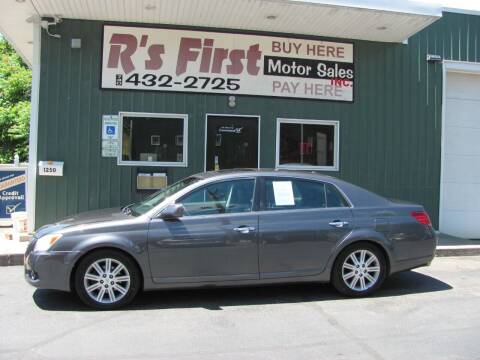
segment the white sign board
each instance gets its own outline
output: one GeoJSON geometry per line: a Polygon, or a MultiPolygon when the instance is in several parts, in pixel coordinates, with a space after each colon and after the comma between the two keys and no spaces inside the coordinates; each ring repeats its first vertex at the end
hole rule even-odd
{"type": "Polygon", "coordinates": [[[102,157],[117,157],[119,149],[119,117],[116,115],[102,115],[102,157]]]}
{"type": "Polygon", "coordinates": [[[39,161],[38,165],[39,167],[39,175],[42,176],[63,176],[63,168],[64,162],[56,161],[39,161]]]}
{"type": "Polygon", "coordinates": [[[353,44],[314,40],[254,35],[139,27],[127,27],[104,25],[101,84],[103,89],[116,89],[172,91],[289,97],[347,101],[353,101],[354,76],[353,51],[353,44]]]}
{"type": "Polygon", "coordinates": [[[273,185],[275,204],[277,206],[294,206],[295,204],[293,190],[291,181],[273,181],[273,185]]]}

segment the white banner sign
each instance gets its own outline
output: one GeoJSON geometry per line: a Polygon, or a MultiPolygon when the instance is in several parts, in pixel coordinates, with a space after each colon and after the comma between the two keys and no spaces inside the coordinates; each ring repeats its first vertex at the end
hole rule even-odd
{"type": "Polygon", "coordinates": [[[102,89],[118,89],[172,91],[272,96],[306,98],[345,101],[353,101],[354,72],[353,57],[353,44],[313,40],[253,35],[137,27],[104,26],[102,69],[102,89]]]}

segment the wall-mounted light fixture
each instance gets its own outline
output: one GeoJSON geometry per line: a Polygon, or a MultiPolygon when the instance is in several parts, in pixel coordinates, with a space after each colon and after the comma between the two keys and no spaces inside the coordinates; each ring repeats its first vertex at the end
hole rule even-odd
{"type": "Polygon", "coordinates": [[[427,62],[438,63],[443,61],[443,60],[442,56],[433,54],[427,54],[426,56],[426,60],[427,62]]]}
{"type": "Polygon", "coordinates": [[[42,19],[40,23],[41,27],[45,30],[48,35],[54,38],[60,39],[62,35],[56,34],[52,34],[50,31],[50,26],[55,26],[62,22],[62,19],[58,16],[52,16],[54,17],[42,18],[42,19]]]}

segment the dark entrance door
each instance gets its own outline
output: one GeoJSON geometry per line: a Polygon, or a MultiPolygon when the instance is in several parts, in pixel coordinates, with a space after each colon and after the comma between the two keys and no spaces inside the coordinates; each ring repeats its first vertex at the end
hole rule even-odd
{"type": "Polygon", "coordinates": [[[207,115],[206,150],[206,171],[239,168],[258,168],[258,127],[259,118],[250,116],[237,116],[207,115]]]}

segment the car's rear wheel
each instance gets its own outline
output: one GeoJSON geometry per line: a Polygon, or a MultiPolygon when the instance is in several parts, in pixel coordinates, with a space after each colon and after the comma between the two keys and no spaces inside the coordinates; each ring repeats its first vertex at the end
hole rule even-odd
{"type": "Polygon", "coordinates": [[[369,243],[360,243],[347,247],[337,258],[334,265],[332,277],[332,284],[340,293],[350,296],[365,296],[373,292],[381,286],[386,276],[386,262],[385,257],[378,247],[369,243]]]}
{"type": "Polygon", "coordinates": [[[100,250],[92,253],[83,258],[79,264],[75,276],[75,290],[79,297],[85,304],[98,309],[114,309],[125,305],[131,302],[138,292],[140,284],[140,280],[139,271],[135,263],[127,256],[119,251],[111,250],[100,250]]]}

